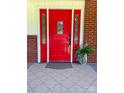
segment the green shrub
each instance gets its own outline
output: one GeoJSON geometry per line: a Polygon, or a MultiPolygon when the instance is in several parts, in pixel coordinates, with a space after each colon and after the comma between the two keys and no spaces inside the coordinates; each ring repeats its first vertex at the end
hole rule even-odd
{"type": "Polygon", "coordinates": [[[76,60],[80,62],[81,64],[85,63],[84,60],[84,56],[85,54],[88,55],[92,54],[94,51],[94,50],[91,46],[90,44],[86,43],[83,48],[80,47],[76,49],[76,53],[75,56],[76,60]]]}

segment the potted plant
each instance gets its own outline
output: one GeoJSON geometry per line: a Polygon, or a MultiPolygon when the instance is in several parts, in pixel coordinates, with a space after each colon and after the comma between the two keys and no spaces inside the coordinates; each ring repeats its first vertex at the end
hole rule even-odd
{"type": "Polygon", "coordinates": [[[75,56],[76,60],[82,64],[86,64],[87,62],[87,55],[89,55],[93,53],[94,51],[94,49],[89,45],[91,44],[86,43],[83,48],[80,47],[76,49],[76,53],[75,56]]]}

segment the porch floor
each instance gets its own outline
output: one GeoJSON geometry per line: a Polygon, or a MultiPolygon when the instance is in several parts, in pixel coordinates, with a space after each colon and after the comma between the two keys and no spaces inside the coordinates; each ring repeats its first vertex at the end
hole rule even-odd
{"type": "Polygon", "coordinates": [[[60,69],[58,69],[46,68],[46,63],[37,64],[33,63],[35,64],[30,65],[30,67],[28,67],[27,74],[27,93],[97,93],[97,74],[95,70],[89,65],[82,65],[74,63],[72,63],[72,68],[60,69]]]}

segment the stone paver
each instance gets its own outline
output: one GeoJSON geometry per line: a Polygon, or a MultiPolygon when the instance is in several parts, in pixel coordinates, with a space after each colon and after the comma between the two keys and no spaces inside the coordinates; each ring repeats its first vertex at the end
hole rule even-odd
{"type": "Polygon", "coordinates": [[[27,73],[27,93],[97,93],[97,73],[90,67],[92,66],[86,65],[82,65],[73,63],[72,66],[74,68],[59,69],[45,68],[46,64],[47,63],[43,63],[39,64],[35,63],[28,68],[27,73]]]}

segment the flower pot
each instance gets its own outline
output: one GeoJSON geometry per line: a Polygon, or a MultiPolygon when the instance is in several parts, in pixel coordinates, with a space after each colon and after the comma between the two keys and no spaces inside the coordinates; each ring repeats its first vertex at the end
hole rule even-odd
{"type": "Polygon", "coordinates": [[[83,64],[87,64],[87,54],[85,54],[83,58],[83,64]]]}
{"type": "Polygon", "coordinates": [[[82,56],[79,55],[78,58],[79,63],[83,64],[87,64],[87,55],[86,53],[82,59],[82,56]]]}

